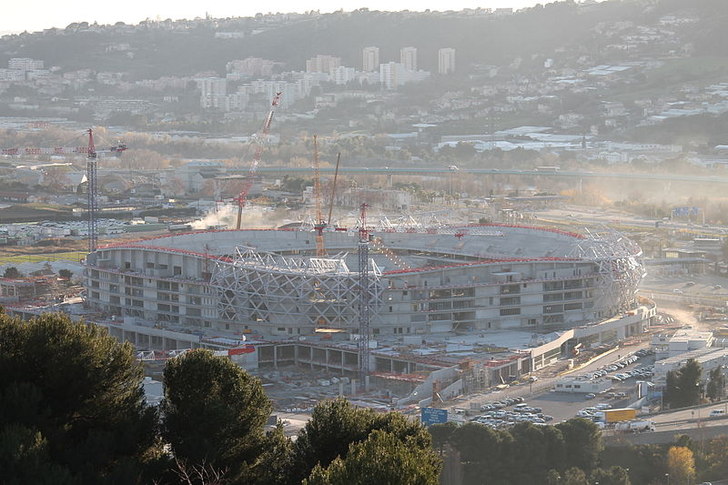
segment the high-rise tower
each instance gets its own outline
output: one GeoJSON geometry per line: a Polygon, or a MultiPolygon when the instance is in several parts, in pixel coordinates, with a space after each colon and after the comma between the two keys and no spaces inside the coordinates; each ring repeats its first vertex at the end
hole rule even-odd
{"type": "Polygon", "coordinates": [[[379,47],[370,46],[363,49],[363,71],[368,72],[375,71],[379,69],[379,47]]]}
{"type": "Polygon", "coordinates": [[[417,71],[417,48],[413,47],[403,47],[400,52],[400,56],[401,58],[400,63],[404,65],[405,69],[412,71],[417,71]]]}
{"type": "Polygon", "coordinates": [[[438,73],[442,75],[453,73],[455,70],[455,49],[451,48],[441,48],[438,52],[438,73]]]}

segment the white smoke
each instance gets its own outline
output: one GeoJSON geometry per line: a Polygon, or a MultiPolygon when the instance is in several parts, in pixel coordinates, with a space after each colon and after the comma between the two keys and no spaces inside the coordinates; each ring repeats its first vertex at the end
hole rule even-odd
{"type": "MultiPolygon", "coordinates": [[[[237,224],[238,206],[233,204],[221,204],[215,209],[210,210],[205,217],[191,223],[192,229],[197,230],[202,230],[214,227],[225,229],[235,229],[237,224]]],[[[243,209],[241,220],[241,228],[268,228],[276,226],[275,222],[276,218],[272,217],[272,213],[269,208],[253,206],[248,206],[243,209]]]]}

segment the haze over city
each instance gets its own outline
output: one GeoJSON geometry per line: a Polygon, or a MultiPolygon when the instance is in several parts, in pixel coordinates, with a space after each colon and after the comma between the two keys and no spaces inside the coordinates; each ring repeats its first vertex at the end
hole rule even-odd
{"type": "Polygon", "coordinates": [[[308,485],[416,483],[426,485],[726,485],[728,474],[728,84],[728,1],[719,0],[614,0],[600,1],[370,2],[364,5],[269,3],[260,4],[140,2],[62,6],[44,1],[4,5],[0,28],[18,33],[0,36],[0,477],[2,483],[308,485]]]}

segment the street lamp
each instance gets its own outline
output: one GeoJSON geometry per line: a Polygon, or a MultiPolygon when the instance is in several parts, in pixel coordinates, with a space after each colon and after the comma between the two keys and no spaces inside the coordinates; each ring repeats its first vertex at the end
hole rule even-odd
{"type": "Polygon", "coordinates": [[[667,485],[671,484],[670,483],[670,477],[669,473],[666,473],[665,476],[667,480],[667,485]]]}

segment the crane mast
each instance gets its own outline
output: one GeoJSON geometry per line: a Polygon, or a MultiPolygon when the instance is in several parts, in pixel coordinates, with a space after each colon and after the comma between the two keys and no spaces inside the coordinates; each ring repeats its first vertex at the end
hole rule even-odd
{"type": "Polygon", "coordinates": [[[314,225],[316,245],[316,257],[324,257],[326,253],[324,243],[323,231],[326,226],[326,222],[323,218],[322,213],[322,204],[320,176],[320,162],[316,134],[313,138],[314,150],[314,188],[315,210],[315,218],[314,225]]]}
{"type": "Polygon", "coordinates": [[[90,127],[87,131],[88,135],[87,162],[87,202],[88,230],[88,246],[89,254],[97,249],[98,236],[97,215],[98,210],[97,187],[97,154],[94,143],[93,135],[93,131],[90,127]]]}
{"type": "Polygon", "coordinates": [[[331,193],[331,197],[329,207],[328,216],[326,220],[326,224],[329,225],[331,224],[333,208],[335,198],[337,182],[341,155],[340,152],[337,155],[337,159],[332,189],[331,193]]]}
{"type": "MultiPolygon", "coordinates": [[[[241,230],[242,215],[242,211],[247,201],[248,194],[252,185],[261,158],[263,147],[262,141],[258,141],[250,167],[242,189],[238,196],[234,200],[238,205],[238,209],[236,229],[241,230]]],[[[278,106],[282,92],[277,92],[274,97],[271,104],[271,109],[266,117],[260,132],[261,138],[267,137],[272,122],[275,109],[278,106]]]]}
{"type": "Polygon", "coordinates": [[[363,202],[360,206],[360,220],[358,249],[359,271],[359,337],[358,346],[359,368],[359,382],[360,390],[366,391],[366,381],[369,375],[370,351],[369,341],[370,323],[370,299],[369,276],[369,234],[366,223],[366,218],[367,204],[363,202]]]}

